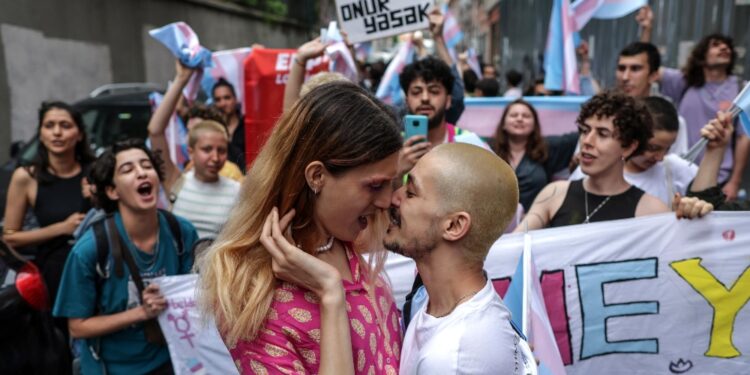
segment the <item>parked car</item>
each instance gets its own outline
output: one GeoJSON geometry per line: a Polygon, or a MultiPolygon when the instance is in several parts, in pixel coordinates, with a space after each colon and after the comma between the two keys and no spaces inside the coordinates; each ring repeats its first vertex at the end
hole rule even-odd
{"type": "MultiPolygon", "coordinates": [[[[154,91],[163,92],[163,88],[154,84],[144,83],[108,84],[91,92],[89,97],[74,103],[73,106],[81,112],[86,132],[93,152],[98,155],[108,146],[120,140],[131,138],[146,139],[148,122],[151,115],[151,106],[149,100],[149,94],[154,91]]],[[[14,147],[18,149],[11,159],[0,168],[0,223],[4,217],[7,191],[13,171],[17,166],[30,164],[37,153],[38,141],[35,137],[24,144],[18,144],[14,147]]]]}

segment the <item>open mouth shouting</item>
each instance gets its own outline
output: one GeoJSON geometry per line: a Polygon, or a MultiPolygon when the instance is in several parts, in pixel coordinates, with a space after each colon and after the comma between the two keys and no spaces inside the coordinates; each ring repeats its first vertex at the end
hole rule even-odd
{"type": "Polygon", "coordinates": [[[148,201],[152,200],[154,197],[154,193],[155,187],[152,183],[148,181],[143,181],[145,182],[140,183],[137,188],[137,192],[140,197],[145,200],[148,201]]]}

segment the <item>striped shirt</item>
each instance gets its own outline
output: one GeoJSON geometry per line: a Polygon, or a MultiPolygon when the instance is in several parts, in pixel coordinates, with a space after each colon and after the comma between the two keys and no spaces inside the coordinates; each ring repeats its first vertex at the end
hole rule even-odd
{"type": "Polygon", "coordinates": [[[212,183],[202,182],[195,178],[194,171],[192,170],[184,174],[185,181],[177,196],[172,212],[189,220],[195,227],[200,238],[216,237],[227,218],[239,195],[240,183],[236,181],[220,176],[219,181],[212,183]]]}

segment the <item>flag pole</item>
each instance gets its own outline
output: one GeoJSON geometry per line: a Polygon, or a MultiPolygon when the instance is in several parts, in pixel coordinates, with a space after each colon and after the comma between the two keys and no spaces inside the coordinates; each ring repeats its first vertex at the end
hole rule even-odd
{"type": "Polygon", "coordinates": [[[531,263],[531,237],[528,231],[528,222],[525,223],[524,238],[524,245],[522,255],[523,264],[522,265],[523,272],[522,305],[522,332],[529,342],[531,342],[530,331],[529,306],[530,302],[529,297],[529,291],[532,286],[531,263]]]}
{"type": "MultiPolygon", "coordinates": [[[[702,138],[697,142],[684,154],[682,156],[683,159],[691,162],[695,162],[699,154],[704,150],[708,143],[708,139],[704,137],[700,137],[702,138]]],[[[750,95],[750,83],[748,83],[741,91],[734,100],[728,112],[732,121],[744,110],[738,105],[739,99],[746,95],[750,95]]]]}

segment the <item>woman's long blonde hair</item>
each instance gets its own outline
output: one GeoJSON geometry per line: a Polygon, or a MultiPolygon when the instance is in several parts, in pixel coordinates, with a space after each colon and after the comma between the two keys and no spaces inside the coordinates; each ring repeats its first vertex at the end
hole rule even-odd
{"type": "MultiPolygon", "coordinates": [[[[314,195],[308,187],[304,175],[304,168],[313,161],[321,161],[331,174],[339,175],[353,168],[381,160],[401,150],[402,140],[396,119],[387,107],[358,86],[347,82],[332,82],[316,88],[302,98],[282,116],[243,182],[238,202],[212,248],[198,261],[201,274],[199,286],[199,298],[203,311],[214,316],[218,327],[228,345],[234,345],[239,339],[253,339],[261,328],[271,305],[276,280],[271,269],[271,257],[258,240],[266,217],[275,205],[283,214],[294,208],[297,213],[292,224],[303,249],[311,249],[317,241],[311,219],[313,215],[314,195]]],[[[363,234],[360,238],[377,239],[379,235],[363,234]]],[[[369,231],[379,230],[380,225],[371,225],[369,231]]],[[[375,278],[377,270],[368,275],[375,278]]],[[[382,261],[383,256],[371,257],[382,261]]]]}

